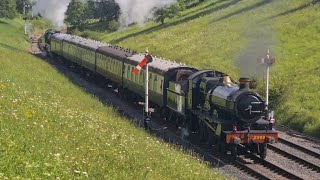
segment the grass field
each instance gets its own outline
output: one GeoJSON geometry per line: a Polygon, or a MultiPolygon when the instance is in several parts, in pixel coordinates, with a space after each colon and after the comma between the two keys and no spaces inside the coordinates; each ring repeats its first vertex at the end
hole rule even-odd
{"type": "Polygon", "coordinates": [[[27,52],[28,44],[23,34],[22,21],[18,20],[11,21],[0,19],[0,179],[223,179],[223,176],[195,157],[183,152],[177,148],[162,142],[150,136],[143,130],[129,123],[127,119],[120,117],[116,111],[110,107],[105,107],[99,100],[73,84],[65,77],[46,62],[31,55],[27,52]]]}
{"type": "Polygon", "coordinates": [[[132,26],[126,30],[109,33],[86,31],[91,37],[143,52],[147,46],[154,55],[181,62],[183,62],[201,69],[216,69],[227,73],[236,78],[243,76],[249,76],[259,79],[258,89],[263,95],[263,68],[256,65],[257,58],[264,57],[268,48],[271,50],[272,55],[276,57],[277,62],[271,69],[271,107],[276,110],[278,125],[284,124],[309,134],[320,137],[320,103],[319,99],[320,75],[319,52],[320,42],[320,1],[300,0],[248,0],[244,1],[236,0],[209,0],[196,7],[183,11],[179,17],[167,20],[165,25],[161,25],[151,22],[142,27],[132,26]]]}

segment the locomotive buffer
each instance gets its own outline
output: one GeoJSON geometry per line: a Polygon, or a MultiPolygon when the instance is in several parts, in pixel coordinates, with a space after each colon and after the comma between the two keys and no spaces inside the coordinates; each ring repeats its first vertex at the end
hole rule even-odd
{"type": "Polygon", "coordinates": [[[148,50],[146,50],[146,54],[144,58],[145,59],[142,59],[138,65],[134,68],[133,72],[136,76],[138,74],[143,67],[145,67],[145,103],[144,114],[145,112],[144,119],[144,125],[145,129],[149,130],[149,125],[151,121],[151,111],[149,111],[149,99],[148,101],[149,91],[149,71],[148,64],[152,62],[153,60],[152,56],[148,53],[148,50]]]}

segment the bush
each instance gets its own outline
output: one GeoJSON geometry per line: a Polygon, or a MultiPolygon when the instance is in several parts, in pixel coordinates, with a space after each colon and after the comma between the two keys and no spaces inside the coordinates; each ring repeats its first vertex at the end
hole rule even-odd
{"type": "Polygon", "coordinates": [[[119,29],[120,25],[121,24],[117,21],[115,20],[111,20],[113,21],[108,22],[108,30],[113,31],[115,31],[119,29]]]}

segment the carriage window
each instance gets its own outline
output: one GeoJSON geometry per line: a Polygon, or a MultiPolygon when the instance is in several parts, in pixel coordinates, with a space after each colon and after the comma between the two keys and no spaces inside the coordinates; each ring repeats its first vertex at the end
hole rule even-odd
{"type": "Polygon", "coordinates": [[[129,67],[128,71],[129,69],[128,75],[128,79],[131,80],[132,74],[133,73],[129,73],[132,71],[132,67],[130,65],[129,67]]]}
{"type": "Polygon", "coordinates": [[[144,84],[144,73],[140,72],[139,84],[142,85],[144,84]]]}
{"type": "Polygon", "coordinates": [[[128,73],[127,69],[127,65],[125,65],[124,68],[123,73],[124,71],[124,78],[127,78],[127,73],[128,73]]]}
{"type": "Polygon", "coordinates": [[[157,79],[157,75],[154,75],[154,84],[153,88],[156,93],[157,91],[158,83],[157,79]]]}
{"type": "Polygon", "coordinates": [[[133,77],[134,81],[134,82],[138,82],[137,81],[138,74],[133,74],[134,79],[133,77]]]}
{"type": "Polygon", "coordinates": [[[149,89],[152,90],[153,88],[153,80],[152,77],[153,79],[152,73],[149,73],[149,89]]]}
{"type": "Polygon", "coordinates": [[[160,87],[160,91],[162,92],[163,91],[162,88],[163,84],[163,80],[161,78],[160,87]]]}
{"type": "Polygon", "coordinates": [[[130,77],[130,65],[128,65],[127,70],[128,71],[127,74],[127,79],[131,78],[130,77]]]}

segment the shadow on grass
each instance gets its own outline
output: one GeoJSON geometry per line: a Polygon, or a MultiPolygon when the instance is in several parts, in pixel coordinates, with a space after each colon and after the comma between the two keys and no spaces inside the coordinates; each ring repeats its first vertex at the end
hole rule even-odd
{"type": "Polygon", "coordinates": [[[232,0],[230,2],[205,11],[200,12],[194,15],[169,23],[152,27],[138,32],[134,33],[128,35],[115,40],[110,43],[116,44],[129,38],[144,34],[148,34],[154,31],[156,31],[173,26],[174,26],[190,21],[205,15],[207,15],[216,11],[224,9],[241,1],[242,0],[232,0]]]}
{"type": "Polygon", "coordinates": [[[0,24],[8,24],[8,23],[0,20],[0,24]]]}
{"type": "MultiPolygon", "coordinates": [[[[217,1],[216,1],[209,4],[203,7],[192,11],[182,15],[186,16],[190,14],[192,14],[198,11],[201,11],[208,8],[212,6],[218,5],[219,3],[226,2],[226,0],[221,0],[217,1]]],[[[195,4],[195,5],[191,7],[187,7],[187,9],[189,9],[198,5],[200,2],[196,3],[195,4]]],[[[227,0],[227,1],[231,1],[229,0],[227,0]]]]}
{"type": "Polygon", "coordinates": [[[264,0],[262,1],[247,7],[245,7],[229,14],[219,18],[211,22],[212,23],[227,19],[231,17],[245,12],[250,11],[256,8],[260,7],[269,3],[273,2],[273,0],[264,0]]]}
{"type": "Polygon", "coordinates": [[[309,2],[298,7],[284,12],[278,14],[270,17],[265,20],[270,19],[272,19],[283,16],[288,15],[292,13],[294,13],[298,11],[306,8],[310,6],[314,5],[318,3],[320,3],[320,0],[314,0],[310,2],[309,2]]]}
{"type": "Polygon", "coordinates": [[[24,53],[27,51],[24,51],[15,47],[2,43],[0,43],[0,47],[4,47],[3,48],[15,51],[24,52],[24,53]]]}
{"type": "Polygon", "coordinates": [[[85,26],[84,29],[87,30],[99,32],[103,32],[107,31],[107,22],[103,21],[97,21],[99,22],[95,22],[91,24],[85,26]]]}

